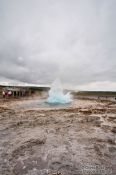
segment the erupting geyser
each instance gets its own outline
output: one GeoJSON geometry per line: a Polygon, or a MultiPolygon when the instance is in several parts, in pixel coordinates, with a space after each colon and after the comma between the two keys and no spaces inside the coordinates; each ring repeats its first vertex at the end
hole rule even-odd
{"type": "Polygon", "coordinates": [[[49,92],[49,96],[47,100],[47,103],[54,104],[65,104],[73,102],[72,101],[71,95],[70,92],[69,92],[65,94],[63,93],[63,89],[61,85],[61,83],[59,79],[57,79],[52,85],[52,86],[49,92]]]}

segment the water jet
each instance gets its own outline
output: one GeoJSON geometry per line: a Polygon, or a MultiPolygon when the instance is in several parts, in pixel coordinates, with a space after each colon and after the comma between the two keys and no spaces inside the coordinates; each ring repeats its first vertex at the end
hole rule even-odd
{"type": "Polygon", "coordinates": [[[61,83],[59,79],[58,79],[54,81],[52,85],[50,90],[49,91],[49,95],[47,99],[47,103],[54,105],[61,104],[67,104],[72,102],[72,98],[70,92],[69,92],[65,94],[63,91],[63,89],[61,83]]]}

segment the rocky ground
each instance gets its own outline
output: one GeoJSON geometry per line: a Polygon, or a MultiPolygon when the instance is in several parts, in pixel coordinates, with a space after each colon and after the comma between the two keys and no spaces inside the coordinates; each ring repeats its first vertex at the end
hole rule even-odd
{"type": "Polygon", "coordinates": [[[1,99],[0,104],[0,175],[54,175],[94,175],[116,175],[116,103],[112,102],[89,101],[85,100],[75,100],[71,106],[64,108],[48,108],[44,109],[40,108],[30,108],[26,109],[17,108],[23,101],[12,101],[8,100],[3,102],[1,99]]]}

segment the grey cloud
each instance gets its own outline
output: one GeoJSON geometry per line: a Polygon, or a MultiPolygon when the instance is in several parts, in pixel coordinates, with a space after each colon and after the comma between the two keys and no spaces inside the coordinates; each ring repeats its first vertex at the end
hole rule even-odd
{"type": "Polygon", "coordinates": [[[52,82],[55,78],[60,77],[64,83],[75,85],[79,85],[99,81],[116,81],[116,73],[115,69],[116,63],[116,13],[115,9],[116,1],[114,0],[60,0],[56,1],[52,0],[19,0],[0,0],[0,75],[7,78],[14,79],[30,83],[43,83],[47,84],[52,82]]]}

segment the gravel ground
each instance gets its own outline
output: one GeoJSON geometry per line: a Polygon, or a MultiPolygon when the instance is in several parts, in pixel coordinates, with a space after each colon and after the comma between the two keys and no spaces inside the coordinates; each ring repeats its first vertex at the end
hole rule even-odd
{"type": "Polygon", "coordinates": [[[0,100],[0,175],[54,175],[94,175],[116,175],[116,103],[112,102],[89,101],[87,100],[74,100],[70,106],[58,107],[51,107],[53,108],[43,106],[39,107],[32,105],[34,102],[34,98],[33,101],[25,100],[17,100],[13,101],[9,100],[5,101],[0,100]]]}

